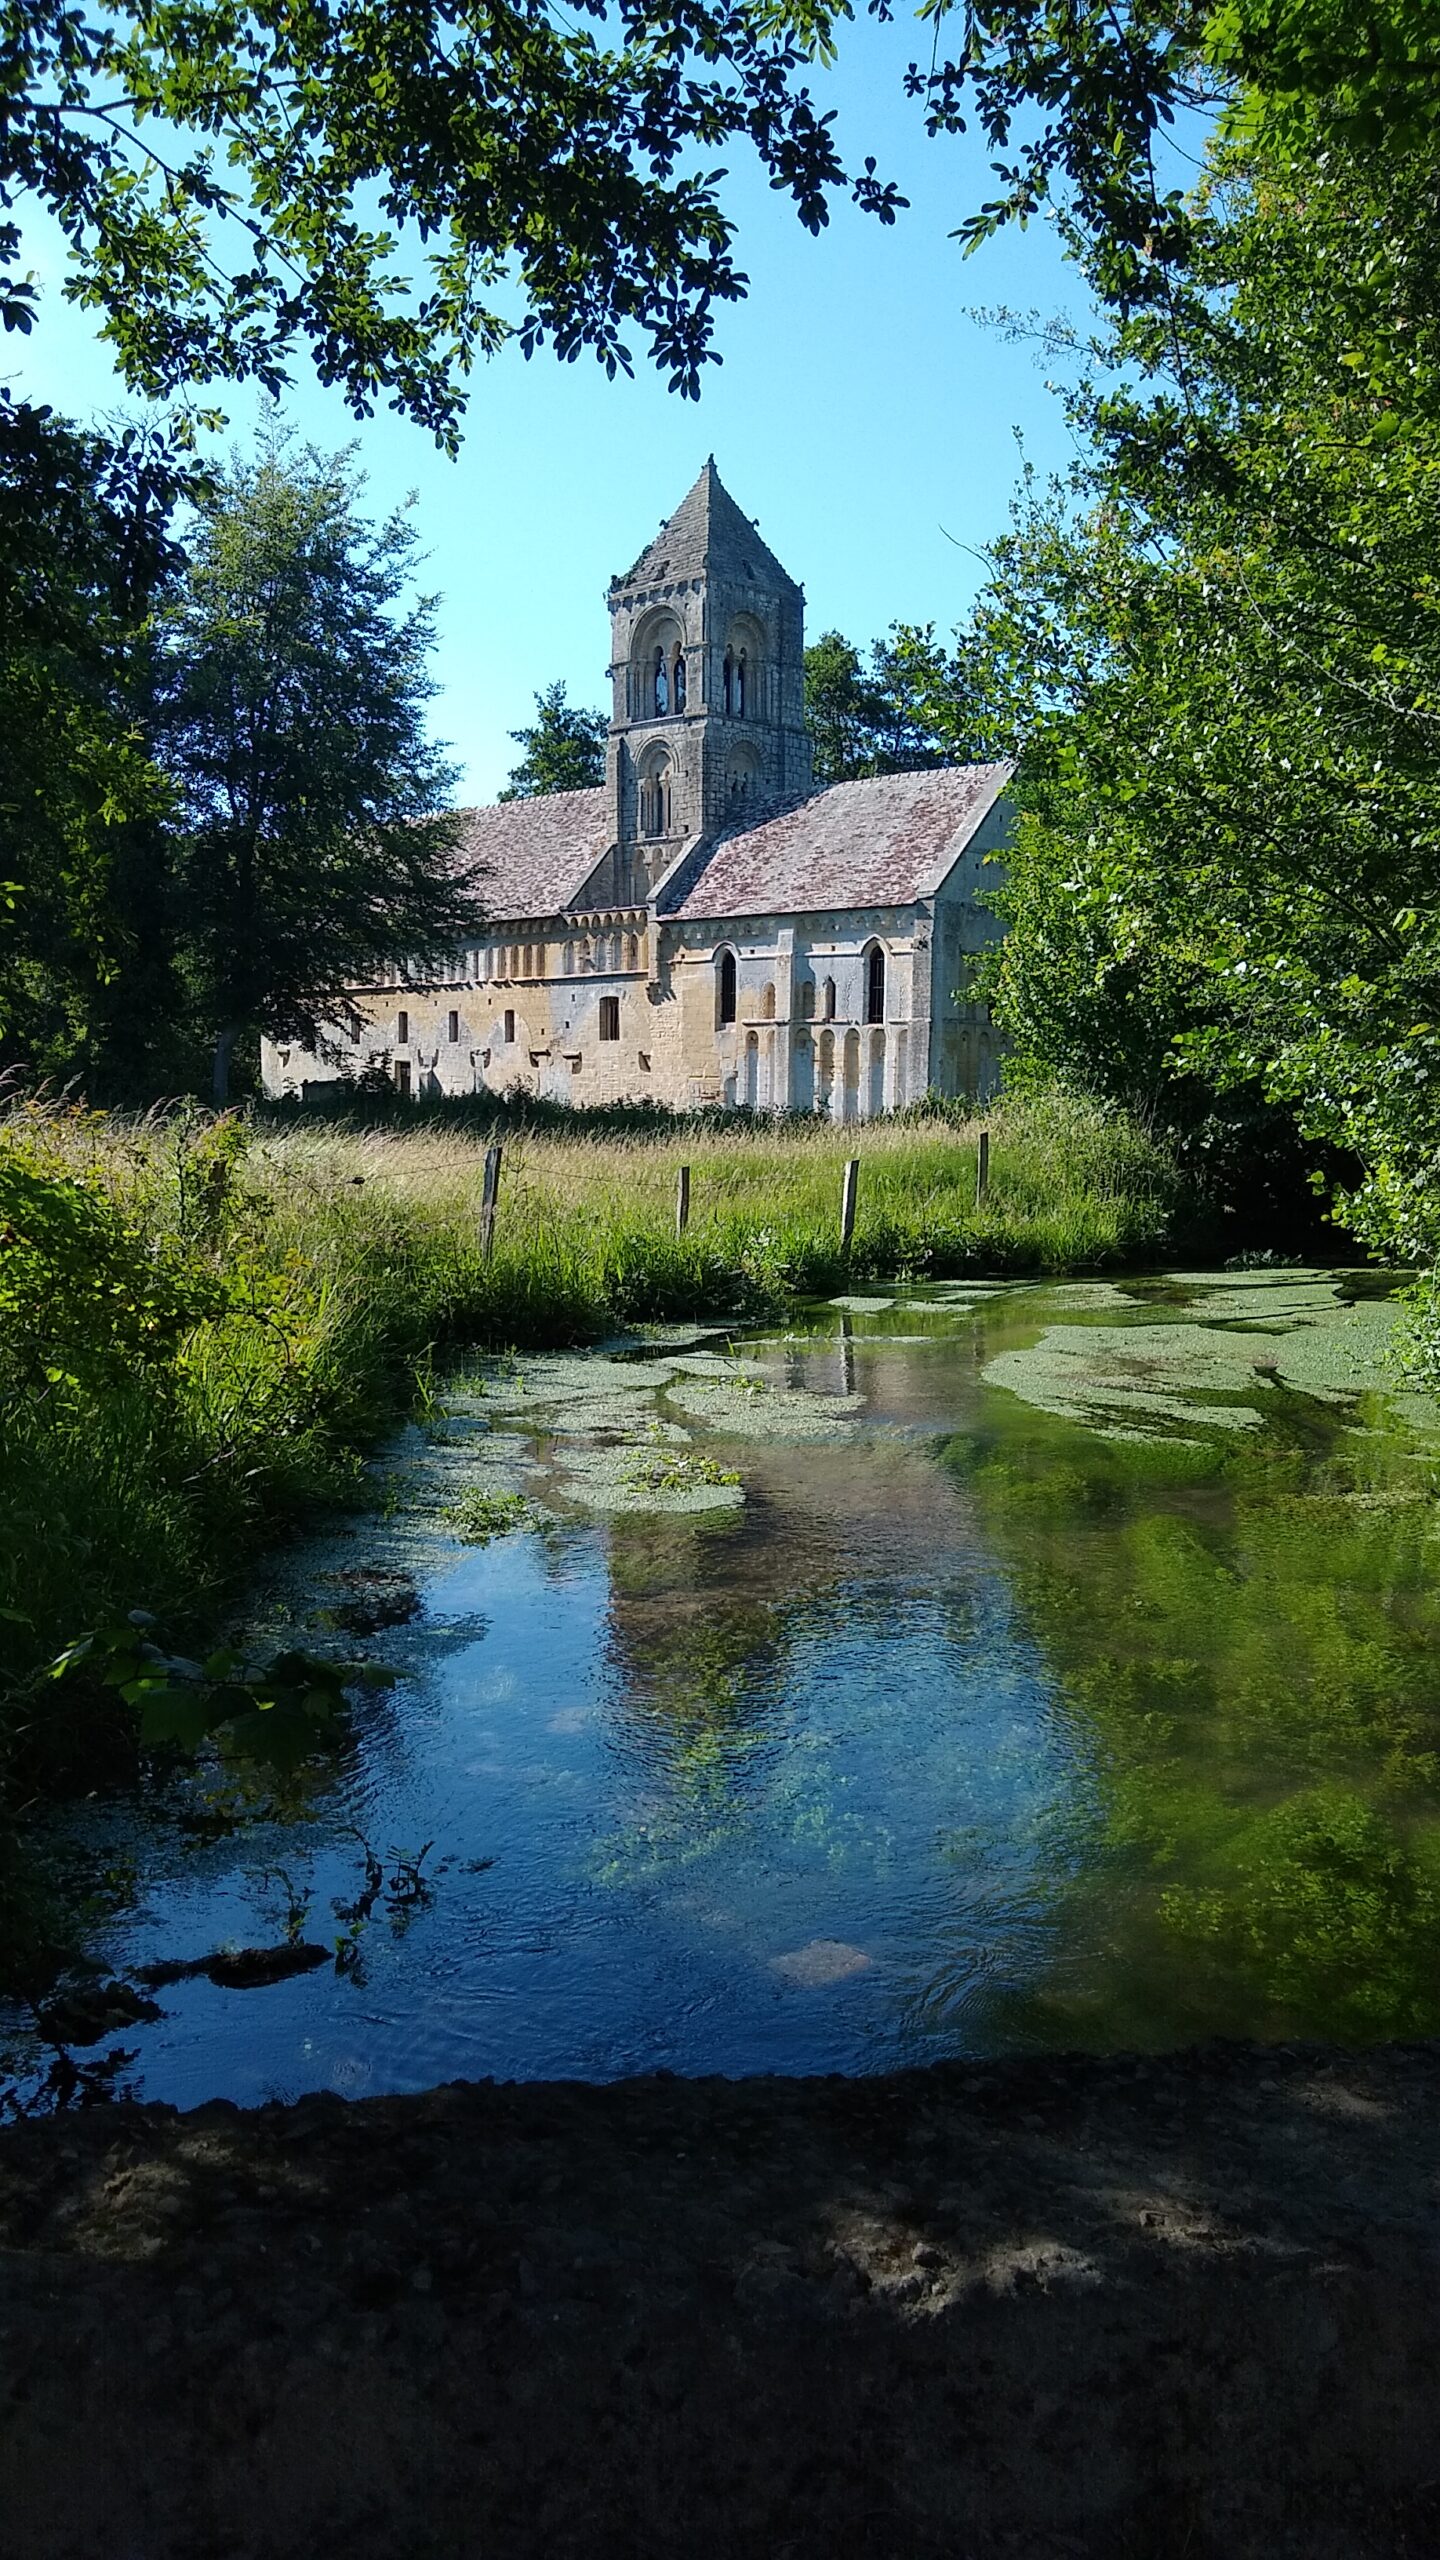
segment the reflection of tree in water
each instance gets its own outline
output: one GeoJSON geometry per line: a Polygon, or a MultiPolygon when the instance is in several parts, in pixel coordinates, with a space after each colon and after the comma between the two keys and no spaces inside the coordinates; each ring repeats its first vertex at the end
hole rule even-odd
{"type": "Polygon", "coordinates": [[[1067,1703],[1102,1747],[1104,1809],[1068,1943],[1081,1950],[1071,1983],[1062,1969],[1023,2015],[1028,2032],[1106,2042],[1215,2030],[1381,2035],[1440,2029],[1440,1592],[1433,1573],[1433,1473],[1395,1431],[1355,1433],[1308,1405],[1295,1430],[1221,1450],[1109,1441],[1064,1425],[1027,1422],[972,1473],[984,1520],[1067,1703]]]}
{"type": "Polygon", "coordinates": [[[743,1570],[737,1570],[736,1540],[714,1519],[634,1517],[615,1521],[610,1540],[611,1601],[608,1619],[609,1649],[615,1672],[611,1738],[672,1801],[719,1818],[746,1789],[746,1770],[783,1698],[788,1648],[785,1608],[762,1591],[746,1590],[743,1570]]]}
{"type": "Polygon", "coordinates": [[[826,1750],[795,1752],[791,1710],[800,1662],[858,1651],[875,1665],[913,1642],[918,1611],[929,1645],[969,1649],[973,1635],[973,1530],[969,1504],[921,1452],[898,1445],[841,1450],[752,1445],[738,1452],[751,1498],[744,1513],[709,1519],[620,1518],[610,1526],[609,1646],[613,1675],[606,1730],[639,1781],[634,1841],[612,1845],[611,1873],[633,1877],[636,1856],[648,1867],[703,1853],[758,1818],[777,1855],[784,1841],[853,1854],[864,1824],[837,1789],[837,1763],[826,1750]]]}

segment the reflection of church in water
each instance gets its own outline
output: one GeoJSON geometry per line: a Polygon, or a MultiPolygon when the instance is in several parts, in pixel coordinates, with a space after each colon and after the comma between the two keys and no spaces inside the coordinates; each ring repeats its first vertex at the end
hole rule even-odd
{"type": "Polygon", "coordinates": [[[466,812],[467,849],[483,861],[491,927],[438,990],[407,985],[402,962],[389,982],[349,990],[354,1014],[330,1027],[325,1062],[294,1048],[265,1047],[266,1087],[278,1093],[382,1064],[409,1093],[516,1088],[587,1104],[642,1096],[682,1108],[722,1100],[863,1119],[934,1090],[986,1094],[996,1081],[995,1047],[985,1008],[965,1002],[966,959],[999,930],[980,897],[995,881],[982,862],[1005,838],[1007,766],[974,765],[815,787],[803,710],[803,595],[720,483],[711,460],[673,516],[610,593],[613,706],[604,786],[466,812]]]}

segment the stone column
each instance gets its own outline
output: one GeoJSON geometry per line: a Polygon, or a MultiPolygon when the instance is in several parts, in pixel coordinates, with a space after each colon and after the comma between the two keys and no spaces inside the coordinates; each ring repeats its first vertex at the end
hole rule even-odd
{"type": "Polygon", "coordinates": [[[793,1094],[794,969],[795,927],[790,923],[779,927],[775,949],[776,1023],[772,1056],[771,1103],[775,1109],[789,1109],[793,1094]]]}

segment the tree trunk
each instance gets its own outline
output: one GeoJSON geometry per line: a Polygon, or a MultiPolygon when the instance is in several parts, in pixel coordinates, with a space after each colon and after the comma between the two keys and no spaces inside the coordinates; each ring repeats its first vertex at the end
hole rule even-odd
{"type": "Polygon", "coordinates": [[[212,1079],[212,1097],[216,1108],[223,1109],[228,1103],[232,1052],[237,1034],[235,1026],[228,1026],[218,1033],[214,1044],[212,1079]]]}

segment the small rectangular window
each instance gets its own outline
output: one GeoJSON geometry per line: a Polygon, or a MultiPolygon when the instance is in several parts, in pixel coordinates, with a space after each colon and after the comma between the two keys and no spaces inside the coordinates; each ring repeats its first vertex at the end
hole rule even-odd
{"type": "Polygon", "coordinates": [[[396,1091],[402,1098],[409,1098],[411,1091],[411,1070],[409,1061],[395,1061],[393,1069],[393,1078],[396,1091]]]}
{"type": "Polygon", "coordinates": [[[397,1043],[402,1046],[408,1044],[409,1038],[409,1019],[407,1010],[400,1010],[398,1016],[397,1043]]]}
{"type": "Polygon", "coordinates": [[[620,1001],[617,995],[602,996],[599,1002],[599,1038],[603,1041],[618,1041],[620,1036],[620,1001]]]}
{"type": "Polygon", "coordinates": [[[460,1036],[459,1015],[457,1010],[451,1009],[448,1014],[448,1038],[451,1043],[457,1043],[460,1036]]]}
{"type": "Polygon", "coordinates": [[[509,1044],[514,1042],[515,1036],[515,1014],[513,1009],[506,1008],[504,1012],[503,1019],[503,1035],[505,1043],[509,1044]]]}

